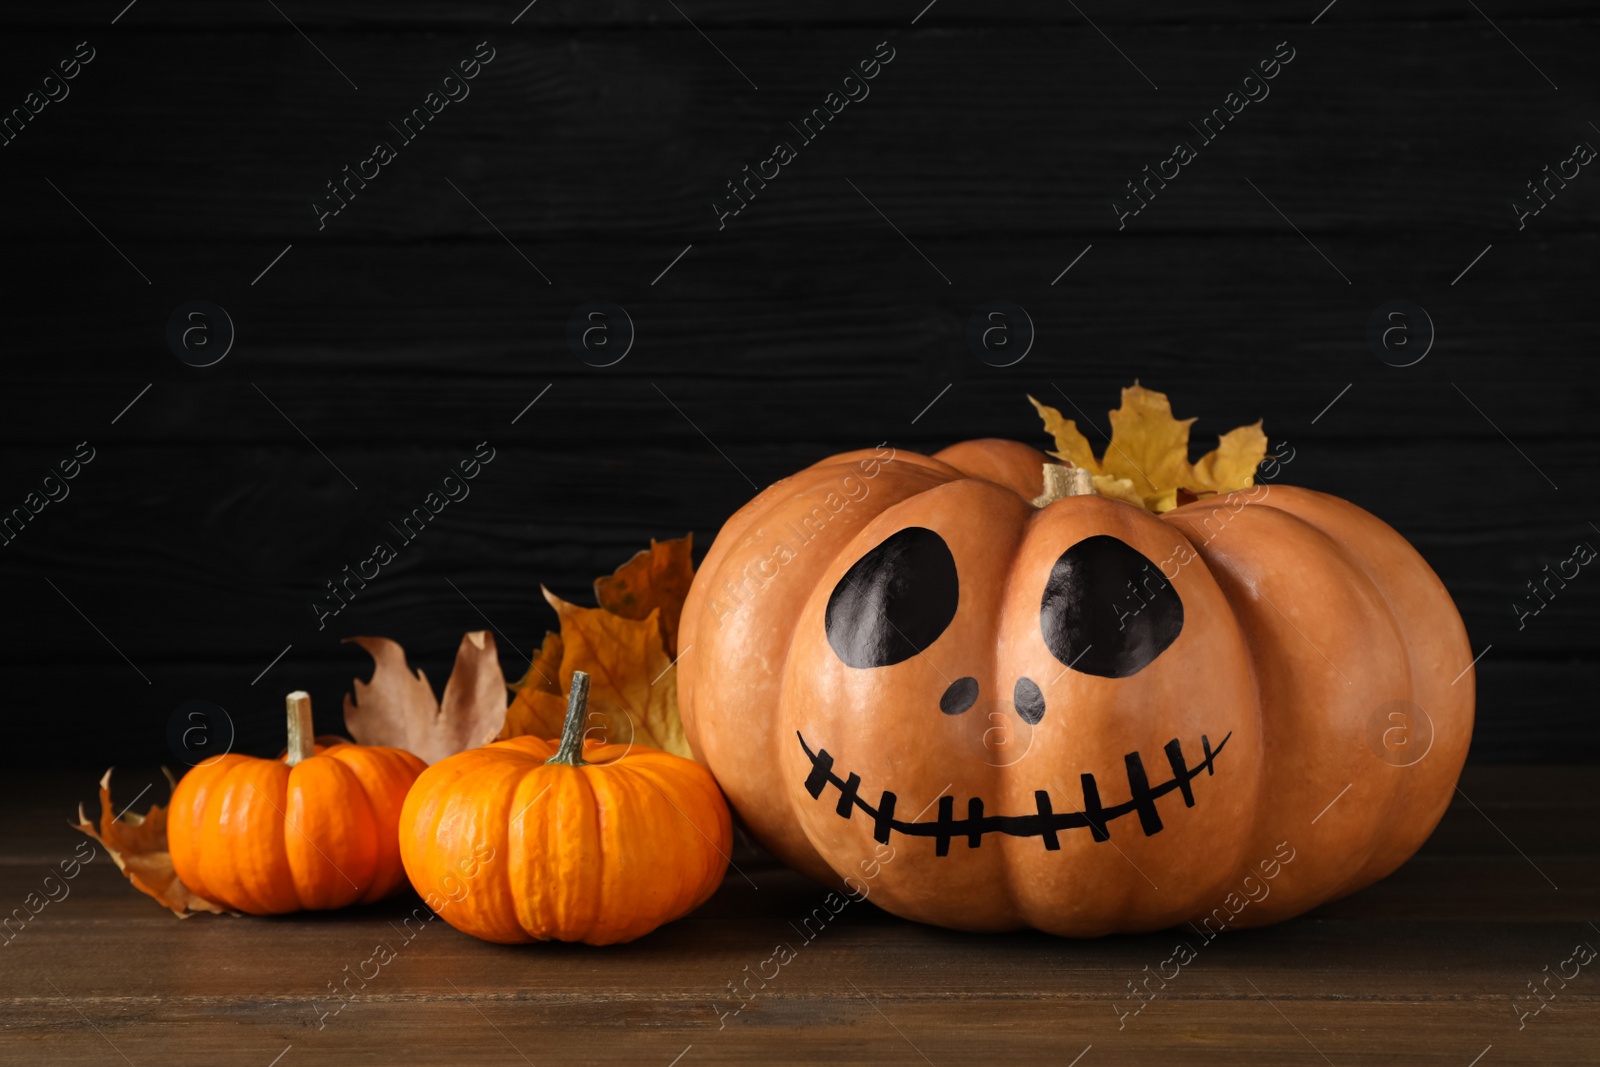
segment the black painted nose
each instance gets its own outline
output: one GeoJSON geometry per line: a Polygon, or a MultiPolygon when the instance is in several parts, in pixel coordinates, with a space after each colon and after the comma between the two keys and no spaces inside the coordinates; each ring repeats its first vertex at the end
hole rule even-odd
{"type": "Polygon", "coordinates": [[[1017,712],[1024,721],[1031,725],[1037,724],[1042,718],[1046,709],[1044,696],[1038,685],[1029,678],[1024,676],[1018,679],[1014,688],[1014,705],[1017,712]]]}
{"type": "Polygon", "coordinates": [[[955,715],[966,711],[976,702],[979,692],[979,685],[975,678],[963,677],[951,683],[940,699],[940,710],[947,715],[955,715]]]}

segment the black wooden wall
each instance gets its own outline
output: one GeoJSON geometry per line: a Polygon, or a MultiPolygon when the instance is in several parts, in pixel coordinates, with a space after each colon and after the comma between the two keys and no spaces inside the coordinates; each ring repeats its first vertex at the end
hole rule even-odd
{"type": "Polygon", "coordinates": [[[278,745],[283,692],[309,688],[323,729],[339,727],[338,698],[367,663],[340,635],[389,634],[441,685],[461,632],[493,623],[511,676],[553,620],[538,583],[572,598],[652,537],[694,532],[701,549],[752,491],[825,454],[881,441],[924,450],[980,434],[1044,442],[1025,394],[1102,417],[1132,379],[1170,393],[1200,440],[1256,417],[1296,455],[1283,480],[1345,495],[1396,525],[1436,567],[1464,613],[1480,663],[1479,761],[1594,761],[1600,754],[1595,702],[1600,575],[1587,566],[1520,623],[1513,605],[1583,540],[1599,546],[1595,273],[1600,167],[1567,162],[1580,142],[1600,147],[1596,12],[1583,3],[1432,0],[1277,3],[739,3],[723,0],[399,2],[96,0],[8,7],[0,20],[0,110],[39,105],[0,148],[6,307],[0,508],[9,512],[85,441],[94,458],[0,549],[7,760],[91,765],[166,758],[173,711],[194,698],[226,707],[246,752],[278,745]],[[310,603],[485,441],[495,457],[442,514],[323,630],[310,603]],[[968,348],[968,317],[994,299],[1026,308],[1038,335],[1021,363],[992,367],[968,348]],[[167,340],[173,310],[196,299],[225,309],[237,334],[225,359],[204,369],[182,363],[167,340]],[[1424,307],[1438,336],[1421,363],[1392,367],[1367,344],[1368,317],[1393,299],[1424,307]],[[637,336],[621,363],[592,367],[568,346],[568,318],[591,300],[625,307],[637,336]],[[790,130],[866,59],[894,56],[811,144],[790,130]],[[1294,56],[1211,144],[1190,129],[1274,54],[1294,56]],[[1199,152],[1122,229],[1111,205],[1181,140],[1199,152]],[[476,54],[494,56],[408,144],[392,128],[476,54]],[[782,140],[797,153],[739,214],[720,221],[715,205],[782,140]],[[396,156],[319,228],[327,183],[360,166],[382,139],[396,156]],[[1520,224],[1513,203],[1548,167],[1573,169],[1520,224]]]}

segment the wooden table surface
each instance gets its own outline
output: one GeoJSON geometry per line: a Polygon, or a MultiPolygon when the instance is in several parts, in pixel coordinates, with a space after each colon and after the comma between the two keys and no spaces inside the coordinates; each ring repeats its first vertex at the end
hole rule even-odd
{"type": "MultiPolygon", "coordinates": [[[[1422,853],[1384,883],[1275,928],[1224,934],[1208,945],[1188,931],[1077,942],[1035,934],[971,936],[903,922],[865,903],[849,904],[808,940],[797,929],[826,896],[822,888],[748,854],[702,910],[633,944],[602,949],[563,945],[512,948],[479,942],[437,921],[401,926],[420,901],[410,894],[372,907],[272,919],[200,916],[181,922],[126,884],[103,851],[0,948],[0,1064],[258,1065],[361,1064],[441,1065],[790,1063],[1121,1064],[1594,1064],[1600,1055],[1600,964],[1573,971],[1573,946],[1600,942],[1600,785],[1592,768],[1469,767],[1450,811],[1422,853]],[[1142,1006],[1129,987],[1157,972],[1183,939],[1197,956],[1142,1006]],[[385,966],[367,962],[382,942],[394,956],[385,966]],[[780,943],[794,952],[783,967],[771,961],[780,943]]],[[[16,775],[0,791],[10,813],[0,852],[0,900],[8,911],[39,890],[46,875],[86,840],[66,825],[78,799],[93,799],[95,772],[16,775]]],[[[119,770],[116,794],[132,797],[150,775],[119,770]]],[[[165,789],[159,783],[137,806],[141,811],[165,789]]]]}

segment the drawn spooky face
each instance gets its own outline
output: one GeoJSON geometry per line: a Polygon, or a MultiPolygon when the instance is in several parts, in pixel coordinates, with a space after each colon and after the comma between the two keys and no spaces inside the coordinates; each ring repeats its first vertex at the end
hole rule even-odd
{"type": "MultiPolygon", "coordinates": [[[[949,856],[953,840],[978,850],[989,835],[1040,839],[1045,850],[1056,851],[1075,830],[1092,843],[1111,840],[1123,816],[1133,815],[1146,838],[1207,798],[1195,779],[1211,775],[1232,734],[1233,713],[1209,709],[1204,678],[1185,668],[1186,626],[1195,627],[1182,590],[1192,584],[1172,553],[1183,545],[1154,519],[1111,504],[1129,514],[1109,532],[1087,532],[1062,514],[1021,526],[1014,544],[988,545],[918,524],[892,531],[842,569],[819,615],[827,652],[814,648],[807,662],[825,665],[816,693],[828,723],[800,723],[796,732],[806,792],[819,810],[866,828],[880,845],[900,837],[933,839],[935,856],[949,856]]],[[[1211,608],[1217,589],[1203,572],[1196,599],[1211,608]]]]}
{"type": "Polygon", "coordinates": [[[1447,590],[1410,545],[1377,518],[1333,496],[1281,484],[1196,501],[1158,515],[1102,496],[1070,496],[1034,507],[1046,457],[1016,442],[967,441],[932,457],[881,452],[834,456],[770,487],[727,522],[694,579],[680,629],[679,692],[686,736],[755,837],[788,866],[904,918],[975,932],[1030,928],[1073,937],[1159,930],[1191,920],[1202,930],[1280,920],[1379,879],[1414,852],[1447,808],[1472,733],[1472,648],[1447,590]],[[1402,698],[1426,709],[1436,728],[1427,757],[1400,767],[1373,748],[1373,728],[1393,727],[1383,712],[1402,698]],[[1263,860],[1301,855],[1281,876],[1263,860]]]}

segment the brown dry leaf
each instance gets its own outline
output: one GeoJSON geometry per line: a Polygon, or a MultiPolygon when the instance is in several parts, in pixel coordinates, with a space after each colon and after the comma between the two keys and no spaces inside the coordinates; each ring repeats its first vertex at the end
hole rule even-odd
{"type": "Polygon", "coordinates": [[[585,608],[565,601],[544,589],[545,598],[557,610],[562,632],[548,634],[527,674],[514,687],[501,738],[525,735],[554,738],[561,734],[572,673],[581,669],[591,676],[589,706],[593,727],[589,736],[620,744],[637,743],[689,756],[677,708],[676,669],[678,621],[693,577],[691,534],[681,538],[652,543],[613,573],[594,582],[598,608],[585,608]]]}
{"type": "Polygon", "coordinates": [[[512,687],[518,690],[530,688],[560,695],[562,691],[559,676],[560,667],[563,656],[563,643],[560,633],[547,631],[544,641],[524,677],[512,687]]]}
{"type": "Polygon", "coordinates": [[[562,637],[556,632],[547,632],[543,644],[523,678],[512,686],[513,696],[500,736],[502,740],[518,736],[529,735],[547,739],[560,736],[564,722],[566,702],[561,690],[560,669],[563,657],[562,637]]]}
{"type": "Polygon", "coordinates": [[[660,623],[665,649],[669,658],[676,658],[679,617],[694,574],[691,554],[693,538],[691,534],[680,538],[658,542],[652,539],[650,548],[639,552],[611,575],[597,579],[594,584],[598,606],[627,619],[644,620],[654,611],[660,610],[660,623]]]}
{"type": "MultiPolygon", "coordinates": [[[[561,692],[569,690],[573,671],[582,670],[590,675],[589,709],[603,720],[605,741],[619,744],[638,743],[688,757],[690,753],[678,713],[675,663],[667,654],[660,627],[660,609],[652,610],[644,619],[629,619],[602,608],[582,608],[544,590],[545,597],[561,619],[562,660],[559,675],[561,692]]],[[[566,703],[555,709],[560,696],[535,690],[525,702],[528,717],[542,725],[544,737],[558,737],[566,703]]]]}
{"type": "Polygon", "coordinates": [[[1179,505],[1181,494],[1221,492],[1252,486],[1255,470],[1266,454],[1267,440],[1260,423],[1235,429],[1220,438],[1218,447],[1192,466],[1188,461],[1189,428],[1195,419],[1175,419],[1167,396],[1136,384],[1123,390],[1121,407],[1110,413],[1111,438],[1103,455],[1097,460],[1085,436],[1057,410],[1029,397],[1057,444],[1052,455],[1092,472],[1099,493],[1143,506],[1150,511],[1163,512],[1179,505]]]}
{"type": "Polygon", "coordinates": [[[402,646],[387,638],[353,637],[344,639],[362,646],[373,658],[375,667],[371,682],[353,681],[355,693],[344,696],[345,726],[359,744],[390,746],[405,749],[431,764],[456,753],[491,742],[500,734],[507,715],[507,689],[492,635],[485,630],[465,634],[440,705],[423,671],[410,669],[402,646]]]}
{"type": "MultiPolygon", "coordinates": [[[[72,826],[102,844],[134,887],[167,907],[181,919],[199,912],[238,914],[191,892],[177,877],[167,847],[167,810],[154,804],[145,815],[125,811],[120,819],[114,816],[110,790],[111,772],[109,768],[99,783],[101,813],[98,827],[89,820],[80,803],[77,823],[72,826]]],[[[175,787],[170,772],[166,772],[170,788],[175,787]]]]}
{"type": "MultiPolygon", "coordinates": [[[[566,713],[567,700],[565,696],[540,690],[526,689],[516,691],[507,713],[506,721],[498,740],[505,740],[519,736],[533,736],[541,739],[552,740],[561,737],[566,713]]],[[[591,699],[589,708],[592,714],[599,710],[591,699]]],[[[620,736],[625,740],[629,733],[625,728],[620,736]]],[[[607,739],[617,735],[607,732],[607,739]]]]}

